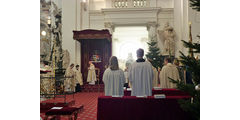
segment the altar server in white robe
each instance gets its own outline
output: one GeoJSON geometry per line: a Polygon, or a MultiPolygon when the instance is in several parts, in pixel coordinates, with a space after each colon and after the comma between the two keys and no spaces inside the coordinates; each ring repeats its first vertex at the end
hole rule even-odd
{"type": "Polygon", "coordinates": [[[171,59],[169,58],[165,58],[164,61],[164,65],[161,71],[160,72],[160,87],[163,88],[176,88],[176,84],[172,83],[169,78],[171,78],[175,80],[180,80],[178,69],[177,70],[176,66],[171,63],[171,59]]]}
{"type": "Polygon", "coordinates": [[[137,52],[137,58],[136,62],[132,63],[130,67],[129,68],[129,82],[130,82],[132,87],[131,96],[151,96],[152,94],[152,87],[153,75],[154,77],[153,72],[152,66],[150,62],[144,60],[143,58],[144,54],[144,50],[142,49],[138,49],[137,52]]]}
{"type": "Polygon", "coordinates": [[[158,82],[159,84],[158,79],[159,77],[158,72],[156,68],[152,66],[153,71],[154,75],[153,80],[153,87],[158,87],[158,82]]]}
{"type": "Polygon", "coordinates": [[[93,63],[90,61],[89,62],[90,67],[88,69],[88,73],[87,82],[89,82],[89,84],[94,85],[95,85],[96,77],[95,67],[93,63]]]}
{"type": "Polygon", "coordinates": [[[113,56],[112,56],[109,61],[109,68],[106,69],[103,75],[103,79],[105,90],[105,96],[123,96],[124,94],[124,89],[123,89],[125,81],[125,78],[123,70],[119,69],[118,61],[117,57],[113,56]]]}
{"type": "MultiPolygon", "coordinates": [[[[153,77],[153,81],[152,85],[153,83],[153,87],[158,87],[159,82],[158,78],[159,78],[158,70],[153,66],[152,67],[154,76],[153,77]]],[[[148,58],[147,61],[149,61],[151,63],[152,61],[152,60],[148,58]]],[[[152,65],[153,64],[151,64],[151,65],[152,65]]]]}
{"type": "Polygon", "coordinates": [[[69,77],[65,79],[67,80],[64,81],[65,92],[74,92],[75,91],[75,87],[76,83],[75,84],[74,74],[75,74],[73,70],[74,64],[71,64],[67,69],[65,73],[65,77],[69,77]]]}

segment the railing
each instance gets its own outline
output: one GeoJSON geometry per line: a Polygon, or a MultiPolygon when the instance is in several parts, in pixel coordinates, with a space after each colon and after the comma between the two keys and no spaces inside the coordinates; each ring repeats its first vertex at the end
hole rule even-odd
{"type": "Polygon", "coordinates": [[[146,7],[147,5],[147,0],[132,0],[133,2],[133,7],[146,7]]]}
{"type": "Polygon", "coordinates": [[[148,5],[149,0],[112,0],[112,7],[115,8],[130,8],[135,7],[133,8],[138,7],[147,7],[148,5]]]}

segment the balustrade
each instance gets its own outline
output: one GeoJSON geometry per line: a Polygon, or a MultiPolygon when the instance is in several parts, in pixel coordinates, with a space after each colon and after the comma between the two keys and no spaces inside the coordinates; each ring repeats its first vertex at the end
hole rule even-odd
{"type": "Polygon", "coordinates": [[[115,8],[130,8],[143,7],[147,7],[148,5],[149,0],[112,0],[112,7],[115,8]]]}

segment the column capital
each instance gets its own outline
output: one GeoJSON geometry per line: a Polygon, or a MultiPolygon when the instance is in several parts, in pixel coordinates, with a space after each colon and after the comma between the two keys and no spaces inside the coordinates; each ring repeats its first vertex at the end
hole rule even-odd
{"type": "Polygon", "coordinates": [[[146,24],[147,28],[148,32],[149,31],[151,27],[157,28],[159,25],[156,23],[158,22],[152,21],[150,22],[149,22],[146,24]]]}
{"type": "Polygon", "coordinates": [[[112,34],[114,32],[115,28],[114,24],[111,22],[104,22],[104,27],[108,29],[109,29],[110,33],[112,34]]]}

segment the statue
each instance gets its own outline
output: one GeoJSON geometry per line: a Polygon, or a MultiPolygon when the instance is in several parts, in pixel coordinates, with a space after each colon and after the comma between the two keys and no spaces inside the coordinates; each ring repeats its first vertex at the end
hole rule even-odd
{"type": "Polygon", "coordinates": [[[70,61],[70,52],[69,54],[68,50],[63,50],[63,68],[67,69],[68,65],[69,67],[70,61]]]}
{"type": "Polygon", "coordinates": [[[126,63],[125,64],[126,68],[130,68],[129,67],[134,61],[132,54],[133,53],[128,53],[128,57],[126,63]]]}
{"type": "Polygon", "coordinates": [[[62,71],[63,65],[62,61],[63,62],[62,56],[63,58],[62,50],[63,52],[62,47],[62,29],[61,31],[62,23],[61,19],[62,17],[62,13],[61,8],[60,10],[54,2],[50,3],[53,4],[52,10],[53,8],[52,14],[53,16],[51,18],[52,23],[51,24],[51,33],[53,37],[53,44],[50,57],[50,61],[53,61],[51,60],[55,59],[56,69],[59,70],[61,70],[57,72],[61,72],[62,74],[61,69],[62,71]],[[53,51],[55,55],[54,57],[53,55],[53,51]]]}
{"type": "Polygon", "coordinates": [[[161,40],[163,40],[164,45],[164,49],[162,51],[162,55],[166,55],[173,56],[175,55],[175,40],[174,40],[176,35],[174,30],[173,27],[169,26],[169,23],[167,22],[164,27],[163,30],[162,30],[158,32],[161,40]]]}

